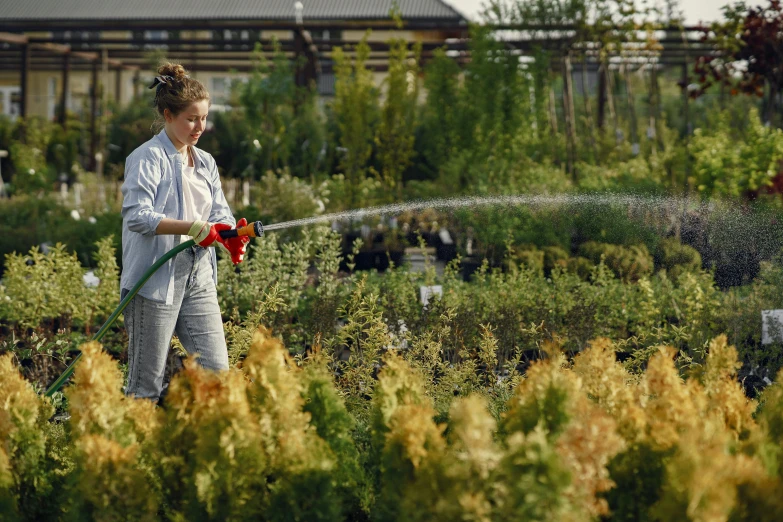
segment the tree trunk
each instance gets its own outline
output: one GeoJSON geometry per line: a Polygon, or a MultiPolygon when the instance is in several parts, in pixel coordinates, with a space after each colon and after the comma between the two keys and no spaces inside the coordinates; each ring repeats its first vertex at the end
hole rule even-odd
{"type": "Polygon", "coordinates": [[[605,67],[605,63],[601,61],[598,72],[598,77],[599,81],[598,86],[598,103],[597,126],[600,132],[603,133],[607,100],[607,76],[605,67]]]}
{"type": "Polygon", "coordinates": [[[564,57],[563,64],[564,87],[563,92],[564,110],[566,130],[567,160],[567,172],[576,183],[576,172],[575,168],[576,150],[575,119],[573,97],[573,91],[571,78],[572,72],[570,53],[564,57]]]}
{"type": "Polygon", "coordinates": [[[550,130],[552,136],[555,136],[558,132],[558,120],[556,110],[556,105],[554,89],[550,87],[548,89],[548,110],[550,130]]]}
{"type": "Polygon", "coordinates": [[[628,105],[630,121],[630,130],[633,155],[635,156],[639,154],[639,142],[636,113],[635,109],[633,89],[630,75],[628,72],[628,66],[624,63],[622,67],[626,91],[626,98],[628,105]]]}
{"type": "Polygon", "coordinates": [[[781,119],[778,114],[779,108],[779,104],[780,86],[773,81],[769,81],[769,89],[768,116],[767,120],[772,127],[780,127],[781,119]]]}
{"type": "MultiPolygon", "coordinates": [[[[691,126],[689,110],[688,74],[688,67],[687,56],[682,66],[683,104],[684,127],[683,132],[685,140],[685,145],[687,150],[689,144],[691,132],[691,126]]],[[[690,154],[685,154],[685,172],[684,189],[687,194],[688,188],[688,180],[690,177],[690,154]]],[[[672,172],[672,187],[675,187],[675,180],[672,172]]],[[[679,226],[677,232],[679,239],[679,226]]]]}
{"type": "Polygon", "coordinates": [[[658,80],[657,69],[655,64],[651,64],[649,79],[649,123],[648,136],[653,142],[653,152],[659,150],[663,151],[664,145],[659,128],[660,116],[660,92],[658,80]]]}
{"type": "Polygon", "coordinates": [[[588,87],[586,65],[587,60],[585,52],[582,56],[581,79],[581,84],[585,109],[587,132],[592,154],[593,163],[597,162],[597,145],[595,140],[594,125],[591,100],[588,91],[588,87]]]}
{"type": "Polygon", "coordinates": [[[615,87],[614,76],[606,63],[605,71],[607,82],[607,89],[606,93],[607,97],[607,103],[609,111],[609,115],[612,121],[615,135],[617,139],[619,132],[619,124],[614,97],[614,91],[615,87]]]}

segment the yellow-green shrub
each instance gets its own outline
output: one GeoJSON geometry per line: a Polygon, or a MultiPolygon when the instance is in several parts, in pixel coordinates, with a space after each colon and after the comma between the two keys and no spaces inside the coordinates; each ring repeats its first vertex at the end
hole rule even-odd
{"type": "Polygon", "coordinates": [[[335,456],[335,468],[331,475],[333,484],[337,491],[337,501],[342,500],[341,512],[344,518],[355,519],[368,516],[371,502],[369,487],[360,459],[360,455],[352,434],[356,426],[356,422],[346,409],[344,401],[339,395],[326,365],[326,358],[317,353],[308,359],[302,376],[303,380],[302,395],[304,412],[310,415],[310,423],[314,428],[319,437],[325,441],[335,456]]]}
{"type": "Polygon", "coordinates": [[[614,245],[589,241],[579,246],[580,255],[598,264],[602,260],[617,276],[625,281],[636,281],[653,273],[653,259],[644,244],[627,246],[614,245]]]}
{"type": "Polygon", "coordinates": [[[371,375],[367,390],[352,399],[369,403],[350,411],[335,385],[328,353],[316,349],[309,357],[292,359],[279,341],[262,329],[257,332],[240,369],[217,373],[202,369],[190,359],[171,383],[165,409],[122,395],[119,368],[96,342],[83,345],[84,357],[67,392],[71,416],[67,431],[47,421],[52,410],[17,373],[8,355],[0,360],[0,505],[9,519],[180,520],[511,520],[779,520],[783,514],[783,484],[780,467],[783,395],[778,383],[763,395],[761,408],[745,397],[736,378],[737,353],[724,336],[715,337],[707,347],[703,365],[677,366],[686,356],[669,347],[658,347],[637,376],[615,360],[615,344],[599,338],[569,361],[553,342],[543,347],[548,357],[531,364],[524,376],[499,373],[499,348],[492,329],[486,326],[479,347],[459,353],[472,361],[455,361],[451,375],[444,365],[427,362],[442,346],[438,340],[448,319],[429,338],[412,339],[411,348],[386,349],[377,376],[362,366],[376,360],[356,360],[354,376],[371,375]],[[460,375],[478,361],[489,368],[482,378],[470,381],[463,396],[444,397],[460,375]]]}
{"type": "Polygon", "coordinates": [[[260,518],[269,506],[267,483],[270,472],[265,440],[248,400],[246,380],[239,372],[233,371],[220,374],[209,372],[198,367],[194,361],[187,360],[184,369],[173,378],[170,386],[162,431],[161,451],[159,471],[170,516],[190,520],[235,520],[260,518]]]}
{"type": "Polygon", "coordinates": [[[75,470],[69,478],[68,497],[68,516],[75,520],[87,518],[104,521],[123,520],[155,520],[160,499],[159,483],[153,469],[160,424],[153,402],[124,396],[122,392],[122,375],[115,361],[103,351],[99,343],[91,342],[81,346],[83,358],[74,371],[73,385],[66,390],[71,416],[69,426],[74,452],[75,470]]]}
{"type": "Polygon", "coordinates": [[[13,362],[11,354],[0,356],[0,502],[9,505],[9,514],[17,511],[22,515],[32,518],[45,514],[51,506],[55,478],[51,471],[51,464],[47,458],[47,422],[54,411],[49,401],[39,397],[28,382],[22,378],[13,362]],[[45,506],[47,500],[51,504],[45,506]]]}
{"type": "Polygon", "coordinates": [[[271,475],[275,477],[275,481],[267,485],[270,493],[268,519],[273,520],[338,520],[343,502],[332,479],[332,474],[335,468],[335,455],[310,422],[310,414],[304,410],[303,387],[299,369],[295,365],[280,341],[271,337],[267,332],[260,330],[255,335],[254,342],[241,368],[250,382],[247,388],[247,394],[250,410],[256,417],[256,428],[263,441],[263,445],[271,475]]]}

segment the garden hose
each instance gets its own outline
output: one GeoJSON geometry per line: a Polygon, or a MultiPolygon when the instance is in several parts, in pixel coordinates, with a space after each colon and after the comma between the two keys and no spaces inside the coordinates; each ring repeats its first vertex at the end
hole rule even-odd
{"type": "MultiPolygon", "coordinates": [[[[92,337],[91,341],[97,341],[101,339],[145,283],[160,267],[181,252],[195,245],[195,241],[191,239],[178,245],[166,253],[151,266],[125,297],[96,334],[92,337]]],[[[256,221],[238,229],[220,231],[219,235],[225,239],[241,236],[258,237],[263,236],[264,230],[261,221],[256,221]]],[[[65,382],[72,374],[76,365],[82,357],[81,351],[66,369],[45,392],[45,397],[50,397],[62,387],[65,382]]]]}

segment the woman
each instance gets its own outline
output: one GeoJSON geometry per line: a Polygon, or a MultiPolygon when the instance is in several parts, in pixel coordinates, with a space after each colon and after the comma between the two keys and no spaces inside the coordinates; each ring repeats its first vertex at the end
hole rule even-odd
{"type": "MultiPolygon", "coordinates": [[[[196,245],[180,253],[154,273],[124,310],[125,322],[129,336],[128,371],[125,394],[157,401],[161,399],[165,366],[172,336],[176,332],[185,349],[206,369],[223,370],[228,369],[228,357],[216,290],[217,278],[216,253],[213,247],[218,242],[228,249],[235,264],[242,262],[248,237],[221,239],[217,232],[237,226],[224,196],[214,158],[195,146],[204,130],[210,102],[209,94],[200,82],[189,77],[181,65],[168,63],[161,66],[151,88],[155,88],[154,105],[163,127],[158,134],[135,150],[126,160],[122,212],[123,271],[121,278],[122,299],[155,261],[177,245],[192,238],[196,245]]],[[[237,225],[247,224],[243,218],[237,225]]]]}

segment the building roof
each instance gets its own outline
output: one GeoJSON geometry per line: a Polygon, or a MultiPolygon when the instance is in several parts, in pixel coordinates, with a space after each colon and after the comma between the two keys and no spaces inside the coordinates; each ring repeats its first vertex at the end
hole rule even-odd
{"type": "MultiPolygon", "coordinates": [[[[187,20],[252,20],[293,21],[296,15],[295,0],[1,0],[0,22],[19,21],[102,21],[187,20]]],[[[300,0],[303,5],[303,20],[376,20],[389,19],[389,12],[393,4],[393,0],[300,0]]],[[[437,20],[455,23],[466,22],[466,18],[443,0],[396,0],[404,20],[437,20]]]]}

